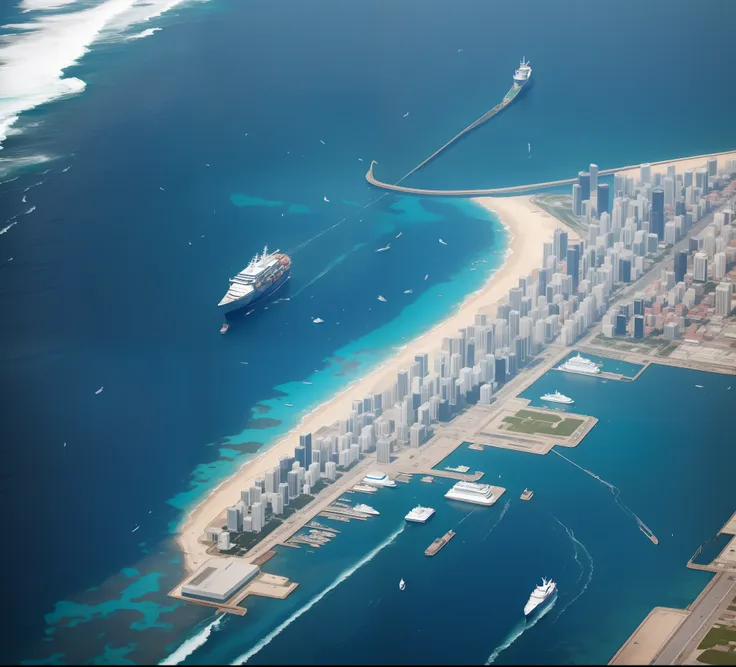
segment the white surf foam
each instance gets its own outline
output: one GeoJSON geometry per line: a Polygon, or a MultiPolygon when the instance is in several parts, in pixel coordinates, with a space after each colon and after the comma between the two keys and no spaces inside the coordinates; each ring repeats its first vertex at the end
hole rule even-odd
{"type": "Polygon", "coordinates": [[[159,663],[161,665],[177,665],[182,662],[199,648],[204,645],[213,631],[218,629],[223,618],[222,614],[207,626],[195,636],[185,641],[176,651],[159,663]]]}
{"type": "Polygon", "coordinates": [[[495,648],[485,663],[486,666],[492,664],[501,653],[508,648],[528,630],[530,629],[549,612],[556,603],[556,598],[550,604],[543,609],[529,622],[525,619],[519,622],[512,630],[502,644],[495,648]]]}
{"type": "Polygon", "coordinates": [[[395,541],[405,527],[404,523],[396,531],[354,565],[344,571],[322,592],[316,596],[260,641],[254,647],[234,661],[231,665],[242,665],[259,652],[284,630],[302,615],[308,611],[328,594],[363,566],[369,562],[381,551],[395,541]]]}
{"type": "Polygon", "coordinates": [[[64,70],[75,64],[89,49],[91,45],[103,38],[113,39],[133,25],[161,16],[186,0],[152,0],[144,4],[134,0],[98,0],[97,4],[75,11],[70,11],[65,7],[72,4],[71,0],[21,0],[20,8],[30,16],[25,23],[4,25],[0,43],[0,89],[3,93],[0,103],[0,148],[10,129],[18,120],[20,114],[41,105],[84,90],[85,82],[75,76],[64,77],[64,70]],[[52,12],[56,9],[62,9],[57,13],[52,12]]]}
{"type": "Polygon", "coordinates": [[[154,28],[147,29],[137,34],[131,35],[126,39],[132,40],[144,38],[153,35],[154,33],[162,30],[163,29],[158,27],[154,28]]]}

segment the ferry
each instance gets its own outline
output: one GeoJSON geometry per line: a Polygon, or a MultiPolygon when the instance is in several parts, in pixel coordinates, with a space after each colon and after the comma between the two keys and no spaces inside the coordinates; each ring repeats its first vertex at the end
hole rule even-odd
{"type": "Polygon", "coordinates": [[[532,69],[529,62],[523,58],[513,77],[515,88],[521,88],[527,84],[532,74],[532,69]]]}
{"type": "Polygon", "coordinates": [[[556,582],[543,578],[541,585],[537,586],[531,595],[524,608],[524,615],[528,616],[533,613],[536,609],[553,599],[557,592],[556,582]]]}
{"type": "Polygon", "coordinates": [[[424,523],[434,515],[435,511],[433,508],[425,507],[419,505],[413,509],[405,516],[405,520],[409,522],[424,523]]]}
{"type": "Polygon", "coordinates": [[[570,404],[574,403],[574,400],[562,394],[558,390],[553,393],[548,393],[540,397],[540,400],[550,402],[565,404],[570,404]]]}
{"type": "Polygon", "coordinates": [[[373,472],[365,476],[362,481],[363,484],[375,487],[396,487],[396,482],[388,477],[385,473],[373,472]]]}
{"type": "Polygon", "coordinates": [[[497,499],[493,492],[491,485],[460,481],[453,486],[444,496],[449,499],[487,506],[494,505],[497,499]]]}
{"type": "Polygon", "coordinates": [[[569,359],[558,367],[558,370],[568,372],[587,375],[596,375],[600,373],[600,367],[591,360],[577,354],[576,356],[569,359]]]}
{"type": "Polygon", "coordinates": [[[227,323],[223,323],[220,329],[220,333],[224,335],[229,329],[229,324],[227,323]]]}

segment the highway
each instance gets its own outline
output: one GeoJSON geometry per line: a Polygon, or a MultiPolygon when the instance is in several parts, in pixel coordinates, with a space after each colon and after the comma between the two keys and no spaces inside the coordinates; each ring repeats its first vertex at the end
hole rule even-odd
{"type": "MultiPolygon", "coordinates": [[[[509,195],[522,193],[527,191],[572,184],[577,182],[577,177],[547,182],[497,188],[453,190],[435,190],[409,187],[398,184],[414,172],[456,140],[454,139],[415,168],[395,184],[386,183],[377,179],[374,174],[374,165],[378,163],[373,159],[365,177],[368,183],[378,188],[404,194],[443,197],[469,197],[509,195]]],[[[640,165],[631,165],[611,169],[599,170],[599,176],[611,175],[617,172],[633,169],[638,169],[640,165]]],[[[702,159],[715,158],[733,153],[733,150],[695,156],[687,159],[702,159]]],[[[654,166],[674,163],[678,158],[649,163],[654,166]]]]}
{"type": "Polygon", "coordinates": [[[736,587],[736,577],[724,573],[718,573],[711,586],[696,602],[691,609],[689,615],[651,664],[656,665],[668,665],[675,664],[678,659],[685,658],[696,648],[701,639],[701,633],[706,629],[710,628],[715,621],[720,607],[726,598],[730,599],[734,594],[736,587]]]}

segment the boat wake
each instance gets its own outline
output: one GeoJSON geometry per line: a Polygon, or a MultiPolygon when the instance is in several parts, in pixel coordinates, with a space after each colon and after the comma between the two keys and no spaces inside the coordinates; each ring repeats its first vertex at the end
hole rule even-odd
{"type": "Polygon", "coordinates": [[[543,609],[529,621],[525,618],[514,627],[504,641],[497,647],[493,651],[484,664],[489,665],[493,663],[503,651],[507,649],[527,631],[531,629],[540,620],[553,608],[556,603],[556,597],[550,604],[543,609]]]}
{"type": "Polygon", "coordinates": [[[620,499],[621,491],[617,486],[611,484],[589,470],[584,468],[568,458],[553,448],[550,451],[565,460],[569,463],[578,468],[604,485],[609,488],[614,498],[616,505],[626,514],[634,519],[637,523],[638,527],[643,534],[651,540],[654,544],[658,544],[658,540],[649,527],[641,520],[639,516],[635,513],[620,499]]]}
{"type": "Polygon", "coordinates": [[[579,557],[578,547],[582,550],[588,562],[589,568],[585,582],[578,594],[563,606],[554,619],[553,623],[557,621],[560,617],[587,589],[592,579],[594,568],[593,560],[585,545],[576,538],[573,531],[550,513],[549,515],[565,530],[573,545],[574,551],[574,558],[580,569],[580,573],[578,578],[575,583],[578,584],[585,574],[585,568],[579,557]]]}
{"type": "Polygon", "coordinates": [[[301,616],[308,611],[328,594],[366,564],[372,560],[384,549],[394,542],[403,531],[406,525],[403,524],[385,540],[355,564],[341,573],[326,589],[311,599],[308,603],[298,610],[271,632],[258,642],[255,646],[235,660],[231,665],[240,665],[244,664],[258,653],[283,631],[301,616]]]}
{"type": "Polygon", "coordinates": [[[195,651],[206,643],[212,632],[220,629],[221,622],[223,621],[224,615],[220,615],[219,617],[208,625],[195,636],[187,640],[173,653],[158,664],[163,665],[177,665],[181,663],[195,651]]]}
{"type": "Polygon", "coordinates": [[[510,500],[507,500],[502,511],[500,515],[483,539],[480,541],[484,542],[490,535],[503,519],[507,512],[510,506],[511,502],[510,500]]]}
{"type": "Polygon", "coordinates": [[[301,287],[294,294],[289,297],[289,300],[292,300],[298,296],[303,292],[329,273],[329,272],[346,259],[347,254],[342,254],[337,257],[327,265],[328,266],[324,269],[308,282],[301,287]]]}

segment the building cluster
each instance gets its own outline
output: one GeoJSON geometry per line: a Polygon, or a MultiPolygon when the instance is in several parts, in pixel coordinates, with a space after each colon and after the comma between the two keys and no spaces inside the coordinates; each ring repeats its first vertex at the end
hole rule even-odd
{"type": "MultiPolygon", "coordinates": [[[[408,368],[400,370],[391,388],[353,401],[349,417],[316,433],[302,435],[292,457],[282,457],[278,466],[241,493],[241,501],[227,510],[227,529],[209,528],[207,538],[228,549],[230,532],[261,532],[268,514],[279,515],[302,493],[310,494],[320,479],[335,480],[339,469],[347,469],[368,453],[375,452],[378,464],[390,463],[392,452],[404,447],[418,448],[431,437],[434,423],[449,420],[469,403],[490,403],[494,393],[556,338],[569,346],[605,315],[604,331],[610,335],[629,328],[641,335],[661,324],[671,332],[670,303],[674,319],[703,297],[697,286],[711,276],[721,281],[736,249],[731,241],[733,216],[730,210],[715,214],[713,222],[683,256],[677,254],[675,271],[665,273],[666,298],[641,296],[614,313],[608,313],[610,297],[620,286],[635,281],[670,243],[675,243],[722,198],[710,188],[730,193],[729,175],[736,170],[736,161],[730,161],[721,175],[713,159],[706,168],[677,174],[673,165],[663,174],[652,174],[651,165],[641,165],[638,180],[624,174],[614,174],[612,203],[609,184],[599,183],[597,165],[582,173],[573,188],[573,211],[588,220],[588,237],[571,244],[566,231],[555,229],[553,240],[544,244],[541,266],[529,276],[522,276],[497,308],[494,319],[477,313],[474,323],[443,339],[441,350],[431,360],[426,353],[417,354],[408,368]]],[[[723,311],[726,287],[719,286],[715,297],[723,311]]]]}

